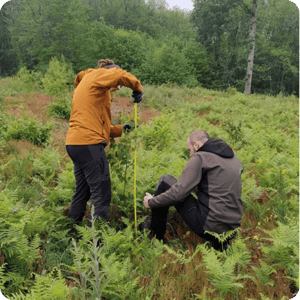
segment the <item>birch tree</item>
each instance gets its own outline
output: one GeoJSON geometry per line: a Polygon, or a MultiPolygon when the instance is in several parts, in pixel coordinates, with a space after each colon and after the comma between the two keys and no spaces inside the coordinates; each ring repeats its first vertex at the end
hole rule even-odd
{"type": "Polygon", "coordinates": [[[255,47],[255,38],[257,26],[256,22],[257,20],[257,5],[256,0],[253,0],[253,13],[251,25],[250,35],[251,43],[252,47],[249,53],[248,60],[248,64],[246,76],[247,81],[246,82],[244,94],[251,94],[251,87],[253,72],[254,59],[255,47]]]}

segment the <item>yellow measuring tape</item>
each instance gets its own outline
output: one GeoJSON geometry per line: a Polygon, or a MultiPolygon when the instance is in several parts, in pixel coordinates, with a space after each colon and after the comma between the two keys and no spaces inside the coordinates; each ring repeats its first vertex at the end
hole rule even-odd
{"type": "MultiPolygon", "coordinates": [[[[137,145],[135,145],[134,162],[134,207],[135,225],[135,234],[137,238],[137,220],[136,199],[136,168],[137,160],[136,151],[137,145]]],[[[135,103],[135,131],[137,128],[137,103],[135,103]]]]}

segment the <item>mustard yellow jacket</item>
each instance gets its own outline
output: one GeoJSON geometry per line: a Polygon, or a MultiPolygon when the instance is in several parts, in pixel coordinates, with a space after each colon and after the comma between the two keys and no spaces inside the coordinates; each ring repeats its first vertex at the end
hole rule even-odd
{"type": "Polygon", "coordinates": [[[66,140],[66,145],[86,145],[97,144],[106,141],[107,145],[109,142],[109,137],[118,137],[122,135],[122,125],[111,126],[111,100],[110,89],[124,86],[132,89],[133,90],[142,91],[142,86],[135,76],[123,70],[116,68],[108,69],[104,69],[90,69],[80,72],[75,79],[75,86],[76,88],[74,93],[71,114],[69,124],[69,128],[66,140]]]}

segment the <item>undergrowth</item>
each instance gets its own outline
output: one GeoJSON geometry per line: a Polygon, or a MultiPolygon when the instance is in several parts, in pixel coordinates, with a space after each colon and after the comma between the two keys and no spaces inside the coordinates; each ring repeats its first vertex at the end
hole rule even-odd
{"type": "MultiPolygon", "coordinates": [[[[81,224],[74,224],[67,216],[75,185],[72,161],[61,164],[62,157],[51,146],[51,123],[43,124],[25,115],[17,119],[8,115],[2,105],[0,110],[0,288],[3,294],[10,299],[205,299],[286,299],[294,295],[299,288],[299,221],[298,204],[299,190],[298,99],[293,97],[253,95],[246,96],[230,88],[223,92],[165,84],[158,87],[145,86],[144,104],[161,110],[161,114],[145,125],[138,121],[139,129],[123,135],[116,144],[112,142],[106,149],[110,167],[112,186],[112,198],[108,223],[90,223],[86,216],[81,224]],[[153,194],[159,177],[164,174],[171,174],[178,178],[190,157],[186,149],[186,138],[195,128],[207,131],[211,137],[225,139],[234,150],[244,167],[242,178],[242,196],[244,211],[241,228],[227,250],[219,252],[210,247],[205,241],[199,242],[178,218],[174,209],[169,209],[167,246],[151,238],[147,230],[135,234],[133,208],[133,150],[137,149],[137,209],[139,224],[151,213],[142,204],[146,191],[153,194]],[[24,140],[33,146],[22,150],[24,140]]],[[[70,109],[69,97],[65,94],[71,90],[69,84],[50,80],[55,68],[51,65],[47,81],[42,74],[22,70],[12,79],[7,79],[5,92],[0,100],[4,104],[5,97],[35,90],[46,90],[47,83],[53,101],[48,108],[50,113],[58,118],[68,118],[70,109]]],[[[124,123],[132,121],[132,116],[122,115],[124,123]]],[[[128,91],[122,89],[117,96],[128,96],[128,91]]],[[[56,60],[54,65],[60,65],[60,74],[64,67],[56,60]]],[[[221,241],[226,236],[216,235],[221,241]]]]}

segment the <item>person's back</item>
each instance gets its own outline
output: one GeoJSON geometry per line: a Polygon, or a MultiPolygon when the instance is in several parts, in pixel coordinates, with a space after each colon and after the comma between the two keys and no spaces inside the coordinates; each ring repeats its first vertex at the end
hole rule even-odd
{"type": "Polygon", "coordinates": [[[119,136],[122,131],[121,126],[111,128],[111,114],[110,110],[111,106],[111,100],[110,89],[120,86],[125,86],[135,90],[141,90],[141,84],[133,75],[119,68],[106,69],[100,68],[102,69],[89,69],[78,74],[75,81],[76,88],[74,92],[69,129],[66,141],[66,145],[86,145],[97,144],[103,141],[109,142],[109,136],[119,136]]]}
{"type": "Polygon", "coordinates": [[[209,139],[198,152],[192,155],[201,157],[201,167],[202,177],[200,182],[198,185],[197,194],[200,210],[206,217],[204,224],[204,229],[208,231],[213,231],[219,233],[234,229],[240,226],[243,206],[241,199],[241,175],[243,168],[238,158],[233,153],[231,149],[223,140],[209,139]]]}

